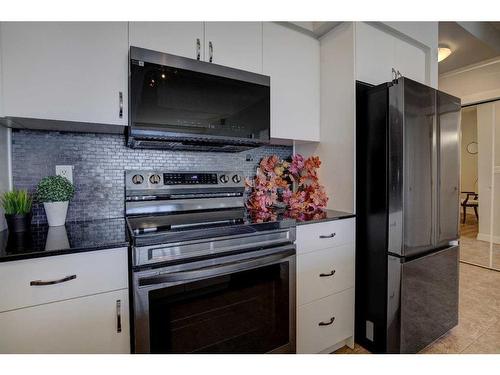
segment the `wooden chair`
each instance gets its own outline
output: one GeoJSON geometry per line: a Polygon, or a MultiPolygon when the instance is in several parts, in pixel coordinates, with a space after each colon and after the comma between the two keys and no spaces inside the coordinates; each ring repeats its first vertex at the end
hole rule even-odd
{"type": "Polygon", "coordinates": [[[463,209],[463,222],[465,225],[466,219],[466,211],[467,207],[472,207],[474,210],[477,221],[479,221],[478,210],[478,194],[475,192],[462,191],[462,194],[466,194],[466,198],[461,201],[461,205],[463,209]]]}

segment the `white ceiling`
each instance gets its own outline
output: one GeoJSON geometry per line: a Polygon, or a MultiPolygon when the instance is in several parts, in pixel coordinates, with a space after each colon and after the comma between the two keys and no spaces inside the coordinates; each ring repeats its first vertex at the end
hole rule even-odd
{"type": "MultiPolygon", "coordinates": [[[[496,46],[492,44],[491,39],[487,39],[488,43],[475,36],[468,31],[457,22],[439,22],[439,45],[443,45],[447,46],[452,50],[452,54],[446,59],[439,63],[439,75],[462,67],[480,62],[489,59],[500,56],[500,46],[496,46]]],[[[484,24],[481,26],[493,26],[492,31],[500,33],[500,22],[475,22],[475,24],[484,24]]]]}

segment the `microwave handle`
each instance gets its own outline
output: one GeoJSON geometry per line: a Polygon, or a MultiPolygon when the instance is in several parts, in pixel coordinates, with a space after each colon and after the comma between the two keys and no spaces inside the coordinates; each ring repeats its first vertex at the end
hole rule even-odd
{"type": "Polygon", "coordinates": [[[255,268],[280,261],[289,257],[295,255],[295,246],[293,245],[283,247],[279,253],[256,258],[252,258],[245,261],[239,261],[223,265],[212,267],[203,268],[196,270],[185,271],[167,274],[162,274],[151,277],[145,277],[138,280],[139,287],[184,281],[188,281],[222,275],[255,268]]]}

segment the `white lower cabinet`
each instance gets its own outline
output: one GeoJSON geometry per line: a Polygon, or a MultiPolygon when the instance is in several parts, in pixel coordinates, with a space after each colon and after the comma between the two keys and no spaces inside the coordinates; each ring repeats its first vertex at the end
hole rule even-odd
{"type": "Polygon", "coordinates": [[[302,305],[337,292],[354,287],[354,270],[355,266],[354,253],[354,244],[350,243],[336,248],[331,248],[320,250],[302,255],[297,256],[297,277],[300,281],[297,286],[297,304],[302,305]]]}
{"type": "Polygon", "coordinates": [[[1,263],[0,268],[0,343],[0,353],[130,353],[129,302],[127,248],[110,249],[1,263]]]}
{"type": "Polygon", "coordinates": [[[354,240],[355,222],[354,218],[298,226],[297,232],[297,353],[330,353],[346,344],[352,346],[354,338],[354,297],[355,275],[355,244],[354,240]]]}
{"type": "Polygon", "coordinates": [[[354,289],[352,288],[345,291],[318,300],[299,307],[297,313],[297,353],[321,353],[353,335],[354,321],[354,289]]]}
{"type": "Polygon", "coordinates": [[[54,353],[58,354],[75,353],[130,353],[130,339],[128,289],[116,291],[78,298],[0,313],[0,353],[54,353]]]}

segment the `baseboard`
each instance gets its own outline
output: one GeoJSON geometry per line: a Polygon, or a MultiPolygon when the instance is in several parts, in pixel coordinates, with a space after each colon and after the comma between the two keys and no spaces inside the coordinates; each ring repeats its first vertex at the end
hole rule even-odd
{"type": "Polygon", "coordinates": [[[351,336],[328,348],[318,353],[319,354],[329,354],[333,353],[337,350],[347,345],[348,346],[352,349],[354,348],[354,336],[351,336]]]}
{"type": "Polygon", "coordinates": [[[494,236],[493,235],[492,240],[489,234],[482,233],[478,233],[476,239],[482,241],[490,242],[491,239],[495,244],[500,244],[500,236],[494,236]]]}

